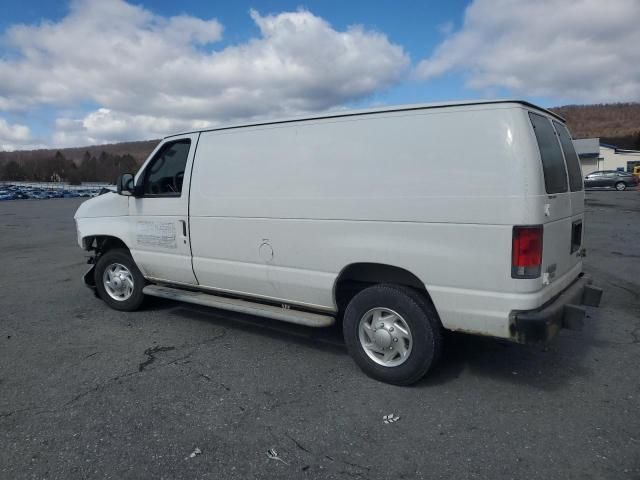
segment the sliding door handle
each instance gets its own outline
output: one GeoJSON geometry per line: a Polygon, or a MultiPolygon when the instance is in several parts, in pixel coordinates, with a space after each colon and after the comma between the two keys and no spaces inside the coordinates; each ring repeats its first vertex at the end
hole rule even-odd
{"type": "Polygon", "coordinates": [[[180,220],[181,226],[182,224],[182,228],[183,236],[186,237],[187,235],[187,228],[186,221],[184,220],[180,220]]]}

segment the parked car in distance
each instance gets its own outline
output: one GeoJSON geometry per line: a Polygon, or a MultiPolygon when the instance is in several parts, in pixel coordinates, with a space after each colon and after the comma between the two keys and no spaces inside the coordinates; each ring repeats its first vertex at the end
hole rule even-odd
{"type": "Polygon", "coordinates": [[[75,214],[78,244],[92,254],[92,267],[83,278],[111,308],[132,312],[141,306],[145,296],[163,297],[315,327],[341,322],[347,350],[364,372],[381,381],[404,385],[418,381],[436,362],[443,346],[443,329],[503,338],[520,343],[544,342],[563,328],[577,328],[587,312],[580,305],[598,306],[601,292],[583,272],[584,192],[580,163],[564,120],[551,112],[522,101],[489,101],[452,104],[402,106],[196,131],[165,137],[136,175],[123,173],[118,179],[117,190],[83,202],[75,214]],[[456,188],[436,179],[456,177],[456,188]]]}
{"type": "Polygon", "coordinates": [[[99,195],[103,190],[109,192],[109,189],[102,186],[88,186],[85,188],[77,188],[73,189],[65,188],[61,188],[59,184],[52,184],[47,186],[46,182],[42,182],[41,186],[36,186],[20,184],[3,184],[0,188],[0,200],[23,200],[30,199],[39,200],[84,197],[93,197],[99,195]]]}
{"type": "Polygon", "coordinates": [[[638,178],[630,173],[620,171],[606,170],[593,172],[587,175],[584,180],[585,188],[614,188],[619,191],[622,191],[629,187],[635,187],[638,183],[638,178]]]}
{"type": "Polygon", "coordinates": [[[14,194],[10,192],[0,192],[0,201],[5,200],[13,200],[16,198],[14,194]]]}

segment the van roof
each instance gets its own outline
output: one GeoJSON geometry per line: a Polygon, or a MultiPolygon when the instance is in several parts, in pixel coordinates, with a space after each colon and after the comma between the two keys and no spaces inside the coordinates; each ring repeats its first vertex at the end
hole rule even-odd
{"type": "Polygon", "coordinates": [[[278,119],[249,123],[223,125],[216,127],[190,130],[166,136],[166,138],[192,133],[224,130],[248,127],[288,123],[333,118],[347,117],[389,112],[411,111],[462,106],[477,105],[508,104],[518,104],[534,110],[540,111],[557,119],[565,123],[565,119],[556,113],[523,100],[509,99],[499,99],[497,100],[483,100],[429,103],[411,104],[400,105],[353,110],[337,111],[320,115],[295,117],[284,119],[278,119]]]}

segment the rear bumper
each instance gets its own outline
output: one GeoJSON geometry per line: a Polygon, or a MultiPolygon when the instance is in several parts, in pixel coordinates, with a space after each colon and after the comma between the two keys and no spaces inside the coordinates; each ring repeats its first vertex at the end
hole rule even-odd
{"type": "Polygon", "coordinates": [[[591,285],[592,281],[588,275],[582,275],[552,300],[538,309],[526,311],[511,311],[510,316],[510,330],[511,338],[519,343],[535,343],[547,341],[555,336],[561,328],[580,329],[587,311],[582,306],[599,306],[603,290],[591,285]]]}

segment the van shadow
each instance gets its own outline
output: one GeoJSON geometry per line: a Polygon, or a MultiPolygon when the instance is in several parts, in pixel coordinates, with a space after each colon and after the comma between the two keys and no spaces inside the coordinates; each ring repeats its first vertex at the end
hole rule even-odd
{"type": "MultiPolygon", "coordinates": [[[[505,340],[446,331],[441,360],[424,379],[416,384],[413,388],[428,388],[449,384],[461,378],[486,377],[509,384],[523,385],[542,390],[553,390],[560,389],[573,378],[591,376],[591,370],[582,366],[582,359],[592,344],[583,338],[573,338],[578,332],[562,331],[559,337],[546,344],[538,345],[521,345],[505,340]]],[[[246,332],[283,342],[291,342],[302,347],[318,350],[335,355],[348,355],[342,336],[342,326],[340,321],[331,327],[317,329],[259,317],[162,299],[155,299],[148,305],[148,310],[163,311],[180,318],[215,324],[226,329],[246,332]]]]}
{"type": "Polygon", "coordinates": [[[147,311],[164,311],[172,315],[185,319],[214,324],[225,329],[246,332],[285,342],[291,342],[301,346],[320,350],[340,355],[347,355],[346,347],[342,339],[341,324],[337,323],[331,327],[323,328],[313,328],[246,314],[216,309],[199,305],[183,303],[165,299],[155,298],[147,306],[147,311]]]}
{"type": "Polygon", "coordinates": [[[442,356],[438,364],[416,387],[430,387],[449,383],[461,377],[487,377],[504,383],[528,386],[537,389],[550,391],[559,389],[576,377],[588,377],[592,375],[591,369],[584,367],[582,361],[591,343],[571,337],[579,332],[561,331],[560,336],[547,343],[535,345],[521,345],[505,340],[453,332],[446,332],[442,356]]]}

